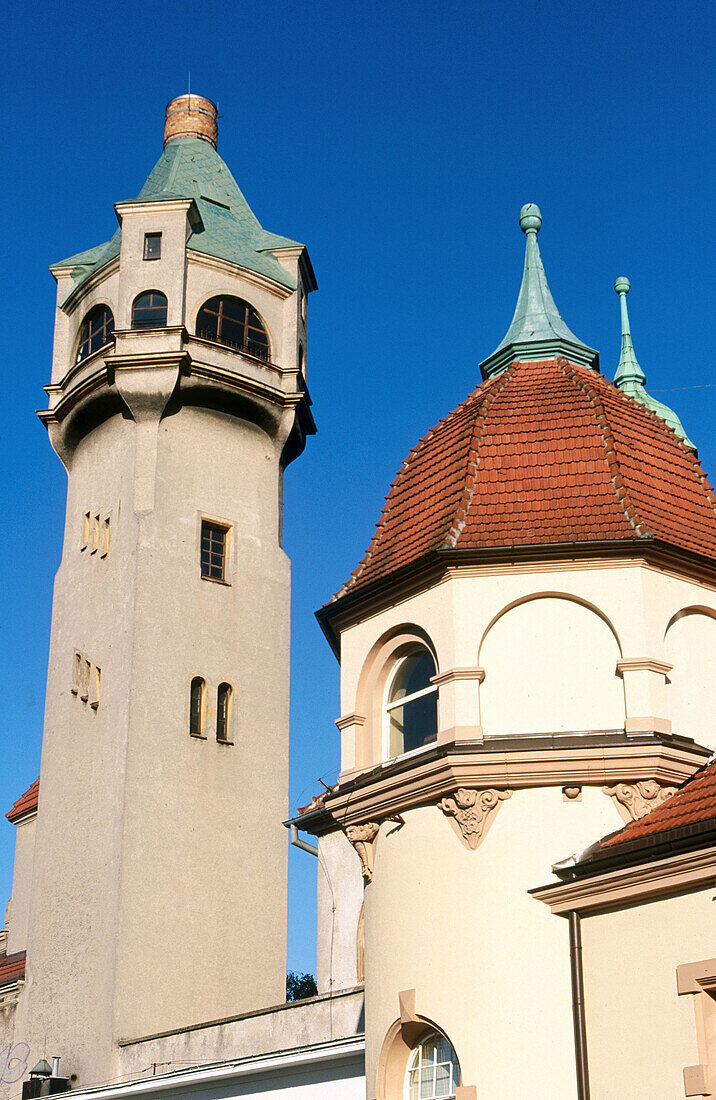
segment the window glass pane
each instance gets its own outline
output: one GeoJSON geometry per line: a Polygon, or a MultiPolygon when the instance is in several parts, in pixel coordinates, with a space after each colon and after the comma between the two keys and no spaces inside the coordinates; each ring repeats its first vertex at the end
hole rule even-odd
{"type": "Polygon", "coordinates": [[[426,649],[417,649],[403,660],[390,693],[390,702],[398,700],[430,686],[430,678],[436,674],[435,664],[431,655],[426,649]]]}
{"type": "Polygon", "coordinates": [[[99,306],[92,310],[85,319],[82,324],[80,331],[78,348],[77,361],[82,360],[99,349],[111,339],[113,332],[113,315],[107,306],[99,306]]]}
{"type": "Polygon", "coordinates": [[[161,327],[166,324],[167,314],[167,298],[159,292],[147,292],[135,300],[132,312],[132,328],[153,327],[161,327]]]}
{"type": "Polygon", "coordinates": [[[268,335],[256,311],[245,300],[230,296],[217,296],[208,300],[202,307],[197,316],[197,335],[249,353],[265,360],[269,360],[269,346],[268,335]]]}
{"type": "Polygon", "coordinates": [[[159,232],[158,234],[146,234],[144,246],[144,259],[158,259],[161,255],[161,240],[162,236],[159,232]]]}

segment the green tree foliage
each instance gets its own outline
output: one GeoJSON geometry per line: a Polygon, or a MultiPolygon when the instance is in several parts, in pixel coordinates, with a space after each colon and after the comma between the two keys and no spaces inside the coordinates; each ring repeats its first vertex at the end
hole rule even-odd
{"type": "Polygon", "coordinates": [[[309,973],[300,974],[290,970],[287,974],[286,987],[286,1001],[288,1002],[300,1000],[318,995],[317,994],[317,987],[315,979],[313,975],[309,973]]]}

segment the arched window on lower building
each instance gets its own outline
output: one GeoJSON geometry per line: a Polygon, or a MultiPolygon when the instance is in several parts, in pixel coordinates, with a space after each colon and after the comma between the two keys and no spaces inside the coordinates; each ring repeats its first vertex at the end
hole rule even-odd
{"type": "Polygon", "coordinates": [[[165,327],[167,323],[167,298],[163,293],[154,290],[145,292],[135,299],[132,309],[132,329],[151,328],[158,328],[165,327]]]}
{"type": "Polygon", "coordinates": [[[406,1074],[404,1096],[406,1100],[448,1100],[455,1097],[455,1091],[461,1080],[459,1061],[452,1046],[446,1037],[436,1032],[431,1032],[415,1045],[409,1059],[406,1074]]]}
{"type": "Polygon", "coordinates": [[[217,696],[216,729],[216,739],[220,742],[230,742],[229,734],[232,690],[231,686],[228,682],[224,682],[219,685],[217,696]]]}
{"type": "Polygon", "coordinates": [[[192,736],[203,736],[205,696],[206,685],[203,678],[196,676],[191,680],[190,695],[190,710],[189,731],[192,736]]]}
{"type": "Polygon", "coordinates": [[[430,681],[437,671],[433,657],[427,648],[415,645],[399,662],[392,678],[389,682],[385,710],[387,753],[389,759],[437,740],[437,686],[430,681]]]}

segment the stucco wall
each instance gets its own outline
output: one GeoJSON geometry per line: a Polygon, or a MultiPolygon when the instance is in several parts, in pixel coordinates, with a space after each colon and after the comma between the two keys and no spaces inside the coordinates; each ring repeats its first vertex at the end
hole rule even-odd
{"type": "Polygon", "coordinates": [[[19,822],[16,829],[12,894],[10,904],[7,949],[9,955],[26,950],[29,924],[35,841],[36,816],[34,815],[19,822]]]}
{"type": "Polygon", "coordinates": [[[582,931],[588,1052],[592,1095],[602,1100],[623,1100],[624,1096],[648,1097],[652,1100],[677,1100],[684,1095],[683,1068],[699,1063],[693,997],[688,995],[677,996],[676,967],[680,965],[716,957],[713,887],[582,919],[582,931]]]}
{"type": "Polygon", "coordinates": [[[341,831],[335,831],[318,838],[317,969],[318,992],[325,993],[353,987],[363,978],[358,972],[358,930],[364,892],[359,860],[353,848],[341,831]]]}
{"type": "MultiPolygon", "coordinates": [[[[575,1089],[567,926],[529,896],[528,890],[549,876],[549,864],[621,824],[611,801],[598,790],[585,788],[582,802],[564,802],[560,788],[516,791],[499,809],[480,847],[474,852],[464,846],[445,815],[434,805],[404,813],[405,825],[384,823],[377,844],[374,879],[366,889],[366,996],[368,1097],[375,1096],[378,1056],[387,1030],[399,1015],[398,992],[416,989],[415,1012],[443,1029],[454,1045],[462,1067],[463,1084],[477,1086],[477,1096],[514,1100],[526,1096],[547,1100],[573,1100],[575,1089]]],[[[402,1100],[391,1094],[384,1100],[402,1100]]]]}

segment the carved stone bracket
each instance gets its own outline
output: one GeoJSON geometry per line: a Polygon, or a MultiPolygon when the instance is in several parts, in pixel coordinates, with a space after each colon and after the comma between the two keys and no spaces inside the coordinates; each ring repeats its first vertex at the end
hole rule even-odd
{"type": "Polygon", "coordinates": [[[376,840],[380,829],[380,822],[371,821],[363,824],[347,826],[344,831],[347,838],[358,854],[361,864],[362,875],[368,882],[372,881],[373,875],[376,840]]]}
{"type": "Polygon", "coordinates": [[[677,787],[664,785],[653,779],[628,783],[618,783],[613,786],[602,786],[603,793],[612,797],[623,820],[628,823],[639,819],[662,804],[675,793],[677,787]]]}
{"type": "Polygon", "coordinates": [[[458,788],[452,795],[442,798],[438,805],[445,815],[452,819],[457,827],[458,834],[469,849],[475,850],[483,837],[488,820],[495,812],[501,801],[508,799],[513,794],[512,790],[482,789],[458,788]]]}

